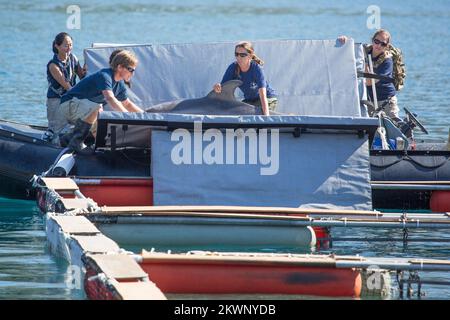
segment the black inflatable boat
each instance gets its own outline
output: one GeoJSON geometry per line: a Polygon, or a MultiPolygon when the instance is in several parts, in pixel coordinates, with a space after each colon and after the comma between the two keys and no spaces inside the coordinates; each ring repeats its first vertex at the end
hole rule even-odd
{"type": "MultiPolygon", "coordinates": [[[[34,199],[31,180],[35,174],[47,172],[61,155],[63,148],[56,146],[45,140],[46,127],[31,126],[8,121],[0,120],[0,196],[27,199],[34,199]]],[[[116,151],[107,149],[96,152],[95,155],[73,155],[76,160],[70,170],[71,175],[87,179],[107,177],[138,178],[150,178],[150,156],[148,150],[144,148],[140,149],[134,148],[128,149],[124,148],[116,151]]]]}

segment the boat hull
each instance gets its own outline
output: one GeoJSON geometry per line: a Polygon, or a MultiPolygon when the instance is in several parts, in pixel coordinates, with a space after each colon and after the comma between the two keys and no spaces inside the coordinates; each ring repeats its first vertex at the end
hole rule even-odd
{"type": "MultiPolygon", "coordinates": [[[[416,150],[405,152],[397,150],[393,151],[376,151],[372,150],[370,155],[373,207],[379,209],[422,210],[430,210],[434,212],[445,212],[450,210],[450,202],[445,200],[449,193],[450,189],[450,151],[426,150],[416,150]],[[383,184],[383,188],[379,187],[383,184]]],[[[429,149],[434,144],[425,144],[420,147],[423,149],[429,149]]]]}
{"type": "MultiPolygon", "coordinates": [[[[102,150],[93,155],[75,155],[75,164],[69,174],[81,180],[80,187],[88,195],[94,195],[101,201],[114,203],[115,199],[124,197],[125,194],[130,200],[143,205],[148,205],[152,203],[152,184],[150,174],[150,155],[147,149],[125,149],[116,151],[102,150]],[[144,200],[145,195],[150,196],[144,200]]],[[[49,170],[63,149],[39,138],[44,133],[44,127],[39,130],[23,125],[0,121],[0,195],[13,198],[24,199],[35,199],[36,195],[31,181],[34,175],[39,175],[49,170]]]]}
{"type": "Polygon", "coordinates": [[[32,190],[32,185],[30,181],[35,174],[40,174],[48,170],[58,155],[61,149],[45,143],[37,141],[21,141],[13,137],[0,136],[0,189],[1,195],[13,198],[26,199],[30,199],[35,196],[32,190]]]}

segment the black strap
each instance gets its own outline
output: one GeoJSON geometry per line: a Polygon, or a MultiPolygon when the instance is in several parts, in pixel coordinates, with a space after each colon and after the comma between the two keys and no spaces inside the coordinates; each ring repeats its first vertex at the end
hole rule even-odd
{"type": "Polygon", "coordinates": [[[358,71],[357,72],[357,76],[360,77],[368,78],[373,79],[382,80],[391,83],[395,83],[395,82],[394,78],[389,77],[366,72],[358,71]]]}

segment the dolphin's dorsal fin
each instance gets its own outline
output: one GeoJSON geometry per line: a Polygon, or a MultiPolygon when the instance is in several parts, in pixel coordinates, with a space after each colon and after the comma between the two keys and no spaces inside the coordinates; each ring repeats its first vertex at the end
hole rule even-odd
{"type": "Polygon", "coordinates": [[[244,83],[240,80],[231,80],[226,82],[222,85],[222,89],[221,93],[217,93],[213,90],[206,96],[209,98],[213,98],[217,99],[226,100],[236,101],[235,94],[234,94],[237,87],[238,87],[244,83]]]}

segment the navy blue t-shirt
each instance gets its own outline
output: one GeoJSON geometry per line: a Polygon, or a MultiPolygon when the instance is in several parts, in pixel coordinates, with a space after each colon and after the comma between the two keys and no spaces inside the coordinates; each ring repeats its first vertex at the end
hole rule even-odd
{"type": "Polygon", "coordinates": [[[99,104],[107,104],[102,93],[103,90],[111,90],[116,98],[120,101],[125,101],[127,98],[127,90],[123,80],[119,81],[114,81],[113,70],[110,68],[105,68],[84,78],[64,95],[61,97],[61,104],[75,97],[79,99],[86,99],[99,104]]]}
{"type": "MultiPolygon", "coordinates": [[[[395,96],[396,92],[394,84],[390,82],[380,80],[375,84],[377,96],[377,100],[380,101],[385,100],[391,97],[395,96]]],[[[377,67],[373,69],[375,74],[389,77],[393,77],[393,58],[387,58],[377,67]]],[[[372,90],[371,86],[367,86],[367,91],[370,98],[373,102],[373,97],[372,90]]],[[[377,59],[374,59],[375,63],[377,59]]]]}
{"type": "Polygon", "coordinates": [[[274,91],[266,80],[262,69],[255,61],[251,61],[250,69],[246,72],[240,71],[238,76],[236,73],[237,61],[230,64],[225,73],[221,82],[222,84],[228,81],[237,79],[242,81],[244,83],[239,87],[244,94],[245,100],[254,100],[259,99],[259,88],[266,88],[268,99],[276,96],[274,91]]]}
{"type": "Polygon", "coordinates": [[[47,98],[60,98],[66,91],[54,78],[50,72],[49,68],[50,64],[54,63],[58,67],[62,73],[66,81],[70,83],[71,87],[75,86],[76,82],[76,71],[78,67],[80,67],[79,61],[75,55],[70,54],[65,65],[61,60],[60,61],[56,53],[51,60],[47,64],[47,77],[48,85],[47,98]]]}

